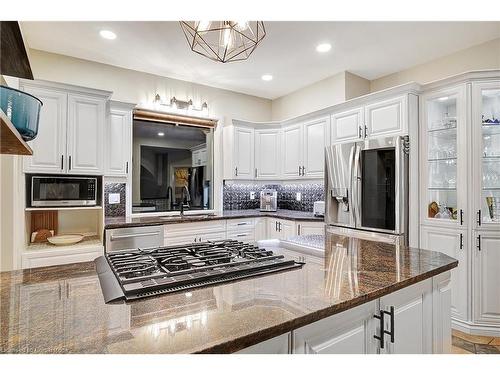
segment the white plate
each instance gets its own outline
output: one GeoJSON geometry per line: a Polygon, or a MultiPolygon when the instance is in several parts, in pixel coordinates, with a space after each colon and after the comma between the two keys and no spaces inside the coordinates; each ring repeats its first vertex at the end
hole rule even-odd
{"type": "Polygon", "coordinates": [[[46,238],[49,242],[55,245],[59,246],[75,244],[83,240],[84,236],[79,234],[70,234],[66,235],[59,235],[46,238]]]}

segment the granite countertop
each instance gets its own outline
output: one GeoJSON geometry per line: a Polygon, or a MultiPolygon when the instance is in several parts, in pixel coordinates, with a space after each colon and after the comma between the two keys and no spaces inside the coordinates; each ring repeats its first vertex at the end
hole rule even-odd
{"type": "MultiPolygon", "coordinates": [[[[441,253],[402,247],[394,245],[327,234],[325,241],[325,251],[319,256],[307,256],[304,268],[194,290],[117,304],[105,305],[93,262],[7,272],[0,273],[0,313],[1,321],[0,352],[7,353],[222,353],[233,352],[369,301],[456,267],[458,261],[441,253]]],[[[271,250],[279,253],[283,249],[276,247],[271,250]]]]}
{"type": "Polygon", "coordinates": [[[178,223],[217,220],[234,219],[258,217],[270,217],[288,220],[315,221],[324,221],[323,217],[314,216],[312,212],[304,211],[299,211],[280,209],[275,212],[262,212],[257,209],[249,209],[245,210],[226,210],[219,214],[205,214],[200,210],[196,215],[174,216],[168,216],[165,212],[165,216],[147,217],[138,217],[134,218],[128,217],[105,217],[105,229],[110,229],[126,227],[171,224],[178,223]]]}

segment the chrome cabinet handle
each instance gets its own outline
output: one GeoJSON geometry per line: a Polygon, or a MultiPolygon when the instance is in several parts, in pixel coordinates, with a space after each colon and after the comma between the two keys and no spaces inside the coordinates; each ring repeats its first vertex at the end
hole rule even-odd
{"type": "Polygon", "coordinates": [[[257,168],[256,167],[254,172],[255,174],[255,178],[257,178],[257,168]]]}
{"type": "Polygon", "coordinates": [[[305,176],[305,166],[302,166],[302,176],[305,176]]]}
{"type": "Polygon", "coordinates": [[[364,138],[368,137],[367,136],[367,126],[365,123],[364,130],[364,138]]]}
{"type": "Polygon", "coordinates": [[[161,232],[156,231],[158,232],[150,232],[133,234],[115,235],[111,235],[110,239],[111,241],[128,238],[141,237],[152,236],[157,235],[161,232]]]}
{"type": "Polygon", "coordinates": [[[298,166],[298,175],[301,176],[301,166],[298,166]]]}
{"type": "Polygon", "coordinates": [[[358,138],[362,138],[362,128],[360,125],[358,128],[358,138]]]}
{"type": "Polygon", "coordinates": [[[302,225],[298,224],[298,232],[297,230],[298,233],[296,234],[300,235],[301,233],[300,234],[301,230],[301,226],[302,225]]]}

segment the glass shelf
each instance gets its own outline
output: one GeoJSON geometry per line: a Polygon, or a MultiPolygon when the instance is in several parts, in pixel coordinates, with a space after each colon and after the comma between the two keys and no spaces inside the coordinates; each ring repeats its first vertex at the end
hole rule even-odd
{"type": "Polygon", "coordinates": [[[455,156],[453,157],[437,158],[429,158],[428,161],[431,162],[448,161],[453,161],[457,160],[457,157],[455,156]]]}
{"type": "Polygon", "coordinates": [[[433,191],[456,191],[456,186],[454,187],[429,187],[426,189],[433,191]]]}
{"type": "Polygon", "coordinates": [[[451,132],[449,131],[454,131],[456,130],[456,126],[451,126],[453,127],[446,127],[434,128],[428,129],[428,133],[443,132],[447,132],[445,131],[451,132]]]}

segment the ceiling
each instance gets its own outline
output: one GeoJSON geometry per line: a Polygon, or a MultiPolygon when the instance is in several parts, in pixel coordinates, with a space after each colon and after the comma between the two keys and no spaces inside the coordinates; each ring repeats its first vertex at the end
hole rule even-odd
{"type": "Polygon", "coordinates": [[[178,22],[22,22],[22,28],[30,48],[42,50],[207,85],[271,99],[285,95],[300,88],[345,70],[371,80],[435,59],[486,41],[500,37],[500,22],[265,22],[267,35],[247,61],[221,64],[198,55],[190,50],[178,22]],[[329,52],[322,54],[315,51],[316,44],[329,41],[333,47],[329,52]],[[117,34],[116,40],[105,40],[98,35],[101,29],[111,30],[117,34]],[[272,74],[274,79],[268,82],[261,81],[262,74],[272,74]]]}

